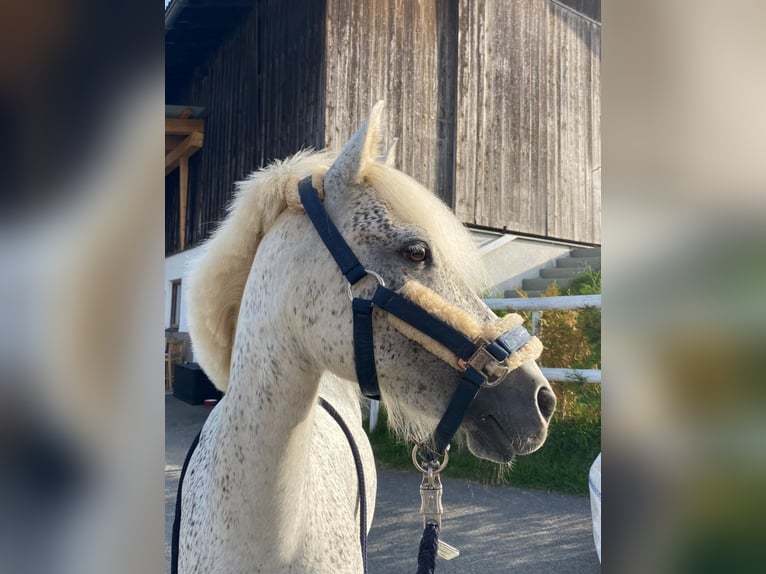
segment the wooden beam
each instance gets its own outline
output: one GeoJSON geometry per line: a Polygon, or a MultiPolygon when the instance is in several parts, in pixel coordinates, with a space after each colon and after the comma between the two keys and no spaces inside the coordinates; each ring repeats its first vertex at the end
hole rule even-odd
{"type": "Polygon", "coordinates": [[[186,245],[186,224],[187,208],[188,186],[188,157],[181,157],[179,161],[179,250],[184,250],[186,245]]]}
{"type": "Polygon", "coordinates": [[[187,137],[169,153],[165,157],[165,175],[167,175],[177,167],[179,166],[179,161],[183,158],[188,158],[201,148],[203,144],[204,138],[202,132],[194,132],[187,137]]]}
{"type": "Polygon", "coordinates": [[[200,119],[189,119],[169,118],[165,118],[165,135],[188,135],[194,132],[204,132],[204,120],[200,119]]]}
{"type": "Polygon", "coordinates": [[[166,154],[177,146],[185,140],[185,136],[181,135],[165,135],[165,150],[166,154]]]}

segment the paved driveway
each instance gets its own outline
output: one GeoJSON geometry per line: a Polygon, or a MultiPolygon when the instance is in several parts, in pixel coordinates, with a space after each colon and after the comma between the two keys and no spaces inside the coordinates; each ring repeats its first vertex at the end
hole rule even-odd
{"type": "MultiPolygon", "coordinates": [[[[600,572],[600,565],[594,548],[590,524],[590,504],[588,498],[503,487],[488,487],[469,481],[446,478],[444,482],[445,515],[441,535],[444,540],[460,549],[461,556],[451,561],[438,560],[435,574],[501,574],[595,574],[600,572]]],[[[417,550],[422,531],[419,513],[419,474],[379,468],[377,500],[373,527],[369,536],[369,570],[371,574],[412,574],[415,570],[417,550]]],[[[188,447],[210,411],[206,406],[191,406],[167,395],[166,400],[166,554],[169,573],[169,545],[178,476],[188,447]]]]}

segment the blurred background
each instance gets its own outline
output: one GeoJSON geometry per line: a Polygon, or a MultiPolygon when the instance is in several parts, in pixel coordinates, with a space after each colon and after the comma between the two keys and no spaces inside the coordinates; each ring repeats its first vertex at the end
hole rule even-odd
{"type": "MultiPolygon", "coordinates": [[[[164,200],[160,151],[164,156],[163,9],[159,2],[5,0],[0,7],[0,449],[0,572],[160,572],[163,567],[163,428],[164,200]]],[[[653,1],[602,3],[602,157],[603,365],[609,383],[603,393],[603,564],[607,572],[760,572],[759,552],[765,537],[766,417],[764,374],[766,255],[766,155],[764,151],[766,84],[764,69],[766,7],[761,2],[653,1]]]]}
{"type": "Polygon", "coordinates": [[[127,2],[80,0],[3,1],[0,5],[0,363],[0,572],[160,572],[163,567],[163,415],[161,386],[153,384],[162,379],[162,274],[163,206],[162,192],[163,116],[162,7],[159,2],[127,2]]]}
{"type": "Polygon", "coordinates": [[[762,295],[766,271],[766,166],[762,136],[766,121],[762,102],[766,94],[766,77],[758,71],[765,46],[761,26],[766,17],[766,6],[757,2],[648,2],[605,5],[603,62],[604,242],[603,363],[614,386],[604,390],[604,477],[605,505],[604,564],[609,572],[760,572],[760,550],[764,541],[764,481],[766,473],[766,415],[764,376],[766,305],[762,295]]]}

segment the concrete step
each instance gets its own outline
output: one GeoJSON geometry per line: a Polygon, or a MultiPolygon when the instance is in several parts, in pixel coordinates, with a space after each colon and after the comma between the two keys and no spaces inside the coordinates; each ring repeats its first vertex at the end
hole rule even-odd
{"type": "Polygon", "coordinates": [[[570,257],[578,258],[585,257],[601,257],[601,247],[593,247],[591,248],[578,248],[572,249],[570,253],[570,257]]]}
{"type": "Polygon", "coordinates": [[[597,270],[601,268],[601,257],[563,257],[556,260],[556,268],[581,268],[586,271],[589,267],[592,270],[597,270]]]}
{"type": "MultiPolygon", "coordinates": [[[[544,292],[540,290],[532,290],[530,291],[525,291],[526,297],[531,298],[543,297],[544,292]]],[[[505,298],[521,298],[522,296],[515,290],[507,290],[503,293],[505,298]]]]}
{"type": "Polygon", "coordinates": [[[560,290],[564,291],[573,282],[573,278],[549,278],[551,279],[543,278],[538,278],[534,279],[524,279],[522,282],[522,287],[524,291],[535,290],[545,291],[552,283],[556,283],[560,290]]]}
{"type": "Polygon", "coordinates": [[[540,277],[548,279],[571,279],[577,277],[582,274],[582,268],[576,267],[564,267],[560,268],[545,268],[540,270],[540,277]]]}
{"type": "MultiPolygon", "coordinates": [[[[586,272],[601,269],[601,248],[597,247],[572,248],[569,253],[558,258],[555,263],[555,267],[543,268],[539,270],[539,277],[523,279],[521,288],[527,297],[532,298],[542,297],[547,289],[555,282],[562,294],[566,294],[566,290],[570,287],[574,279],[586,272]]],[[[514,298],[521,297],[515,289],[504,291],[505,298],[514,298]]]]}

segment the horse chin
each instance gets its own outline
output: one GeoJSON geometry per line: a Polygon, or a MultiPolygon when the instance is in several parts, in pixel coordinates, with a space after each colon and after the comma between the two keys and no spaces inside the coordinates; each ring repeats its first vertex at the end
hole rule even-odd
{"type": "Polygon", "coordinates": [[[537,434],[522,437],[514,433],[508,433],[492,415],[484,416],[478,423],[471,425],[467,438],[467,445],[470,451],[477,457],[498,463],[511,463],[517,455],[525,455],[530,454],[542,447],[547,436],[547,427],[543,427],[537,434]]]}

